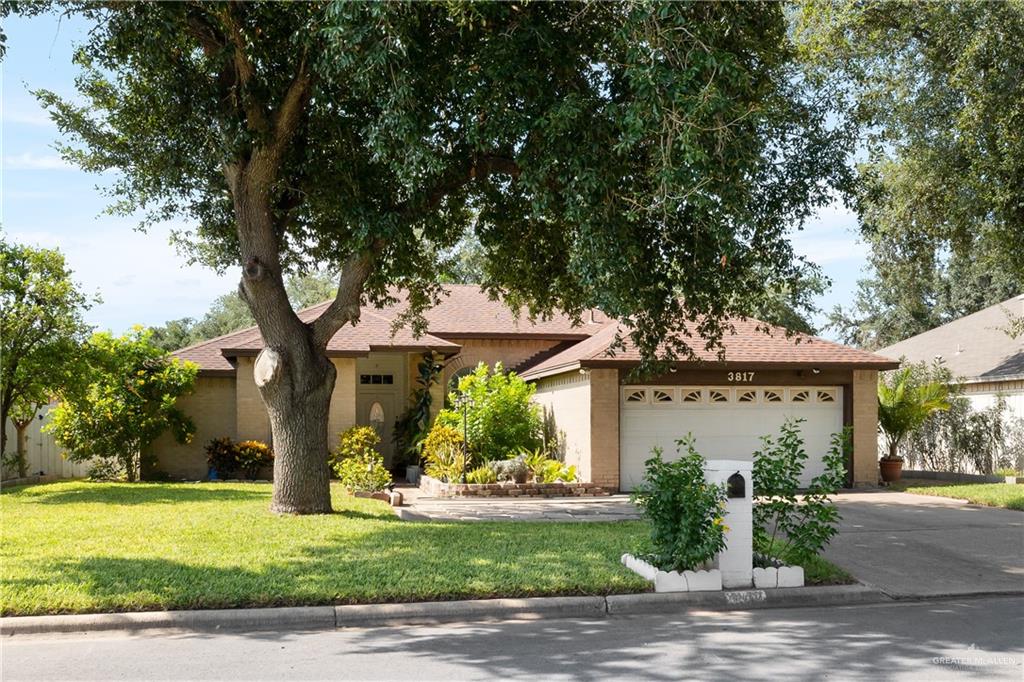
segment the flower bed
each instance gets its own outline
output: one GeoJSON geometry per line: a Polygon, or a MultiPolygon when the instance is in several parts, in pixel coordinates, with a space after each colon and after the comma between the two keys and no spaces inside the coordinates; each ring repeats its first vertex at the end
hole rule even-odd
{"type": "Polygon", "coordinates": [[[610,494],[606,489],[591,483],[516,483],[510,482],[479,484],[446,483],[426,475],[421,475],[419,487],[423,494],[431,497],[450,498],[503,497],[539,497],[543,498],[566,497],[589,497],[606,496],[610,494]]]}

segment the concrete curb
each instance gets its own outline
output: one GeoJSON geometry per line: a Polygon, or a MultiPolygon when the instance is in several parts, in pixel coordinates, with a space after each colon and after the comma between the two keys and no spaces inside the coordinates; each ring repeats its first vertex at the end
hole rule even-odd
{"type": "Polygon", "coordinates": [[[601,618],[611,615],[635,615],[651,613],[682,613],[693,610],[737,610],[851,605],[894,601],[880,591],[860,585],[679,593],[647,593],[599,596],[502,599],[301,607],[177,611],[14,617],[0,618],[0,634],[8,636],[59,633],[84,633],[102,631],[139,631],[153,629],[196,631],[308,630],[467,621],[472,622],[502,620],[557,618],[601,618]]]}
{"type": "Polygon", "coordinates": [[[837,606],[889,602],[893,601],[882,592],[862,585],[843,585],[839,586],[817,586],[793,588],[712,591],[704,592],[653,593],[609,595],[606,599],[608,613],[612,615],[683,612],[690,610],[740,610],[774,608],[792,608],[822,606],[837,606]]]}

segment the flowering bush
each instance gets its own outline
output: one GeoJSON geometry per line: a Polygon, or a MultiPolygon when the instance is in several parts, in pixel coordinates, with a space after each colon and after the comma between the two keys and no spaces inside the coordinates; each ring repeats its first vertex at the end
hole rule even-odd
{"type": "Polygon", "coordinates": [[[211,440],[206,447],[208,465],[222,479],[231,478],[241,472],[249,479],[253,479],[258,476],[260,469],[273,464],[273,452],[267,444],[259,441],[249,440],[236,443],[230,438],[225,437],[211,440]]]}
{"type": "Polygon", "coordinates": [[[661,448],[654,448],[652,457],[646,461],[644,479],[632,494],[632,500],[641,510],[651,527],[649,547],[636,553],[660,569],[670,571],[698,570],[715,558],[726,546],[724,516],[726,501],[725,486],[709,484],[705,478],[703,457],[696,451],[692,434],[677,442],[678,459],[667,463],[663,458],[661,448]]]}

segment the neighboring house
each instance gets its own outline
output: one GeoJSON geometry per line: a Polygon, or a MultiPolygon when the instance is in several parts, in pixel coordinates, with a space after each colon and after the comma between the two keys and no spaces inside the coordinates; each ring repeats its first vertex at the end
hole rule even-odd
{"type": "MultiPolygon", "coordinates": [[[[501,301],[492,301],[476,286],[451,286],[440,304],[426,313],[427,333],[418,339],[402,328],[392,337],[392,323],[404,309],[403,302],[387,309],[363,308],[359,325],[340,329],[326,349],[338,371],[329,417],[332,444],[340,431],[355,424],[374,425],[382,431],[384,456],[391,460],[391,427],[408,402],[420,357],[429,352],[444,366],[442,381],[434,388],[436,409],[452,381],[482,362],[499,362],[537,384],[537,402],[545,407],[560,433],[566,461],[577,466],[582,479],[614,489],[632,489],[654,445],[674,453],[674,441],[692,431],[699,449],[709,458],[747,458],[760,444],[760,436],[775,433],[785,416],[801,417],[812,462],[806,478],[820,470],[820,456],[827,450],[830,436],[846,425],[854,426],[854,448],[850,477],[854,484],[877,484],[877,373],[899,364],[876,355],[808,336],[787,337],[777,328],[771,336],[755,329],[755,321],[735,321],[736,333],[724,339],[727,362],[719,362],[713,353],[702,352],[704,363],[678,362],[674,373],[637,383],[629,375],[640,359],[633,348],[608,354],[620,325],[597,311],[590,311],[579,326],[563,315],[531,323],[525,317],[517,319],[501,301]]],[[[254,327],[177,351],[175,356],[199,363],[200,373],[195,392],[179,402],[197,423],[194,443],[184,447],[163,436],[154,446],[160,469],[175,477],[204,478],[207,470],[203,448],[210,439],[223,436],[271,441],[270,422],[253,379],[253,363],[263,341],[254,327]]],[[[299,312],[302,319],[314,320],[328,303],[299,312]]]]}
{"type": "Polygon", "coordinates": [[[975,409],[983,409],[992,405],[1000,396],[1004,397],[1011,412],[1024,419],[1024,333],[1013,338],[1007,333],[1012,319],[1024,315],[1024,296],[1018,296],[882,349],[877,353],[892,358],[904,358],[910,363],[942,361],[975,409]]]}

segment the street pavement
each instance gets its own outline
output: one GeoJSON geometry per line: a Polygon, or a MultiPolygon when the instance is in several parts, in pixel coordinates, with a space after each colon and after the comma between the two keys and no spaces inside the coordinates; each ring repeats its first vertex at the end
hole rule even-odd
{"type": "Polygon", "coordinates": [[[839,532],[825,552],[826,558],[849,571],[859,580],[896,598],[916,598],[959,595],[1004,594],[1024,594],[1024,512],[979,506],[947,498],[888,492],[841,493],[836,499],[842,515],[839,532]]]}
{"type": "Polygon", "coordinates": [[[1024,597],[997,597],[841,607],[720,612],[691,612],[679,615],[615,617],[591,620],[545,620],[435,626],[352,629],[303,633],[169,633],[15,636],[0,640],[4,680],[447,680],[535,679],[764,680],[1021,680],[1024,674],[1024,597]]]}

